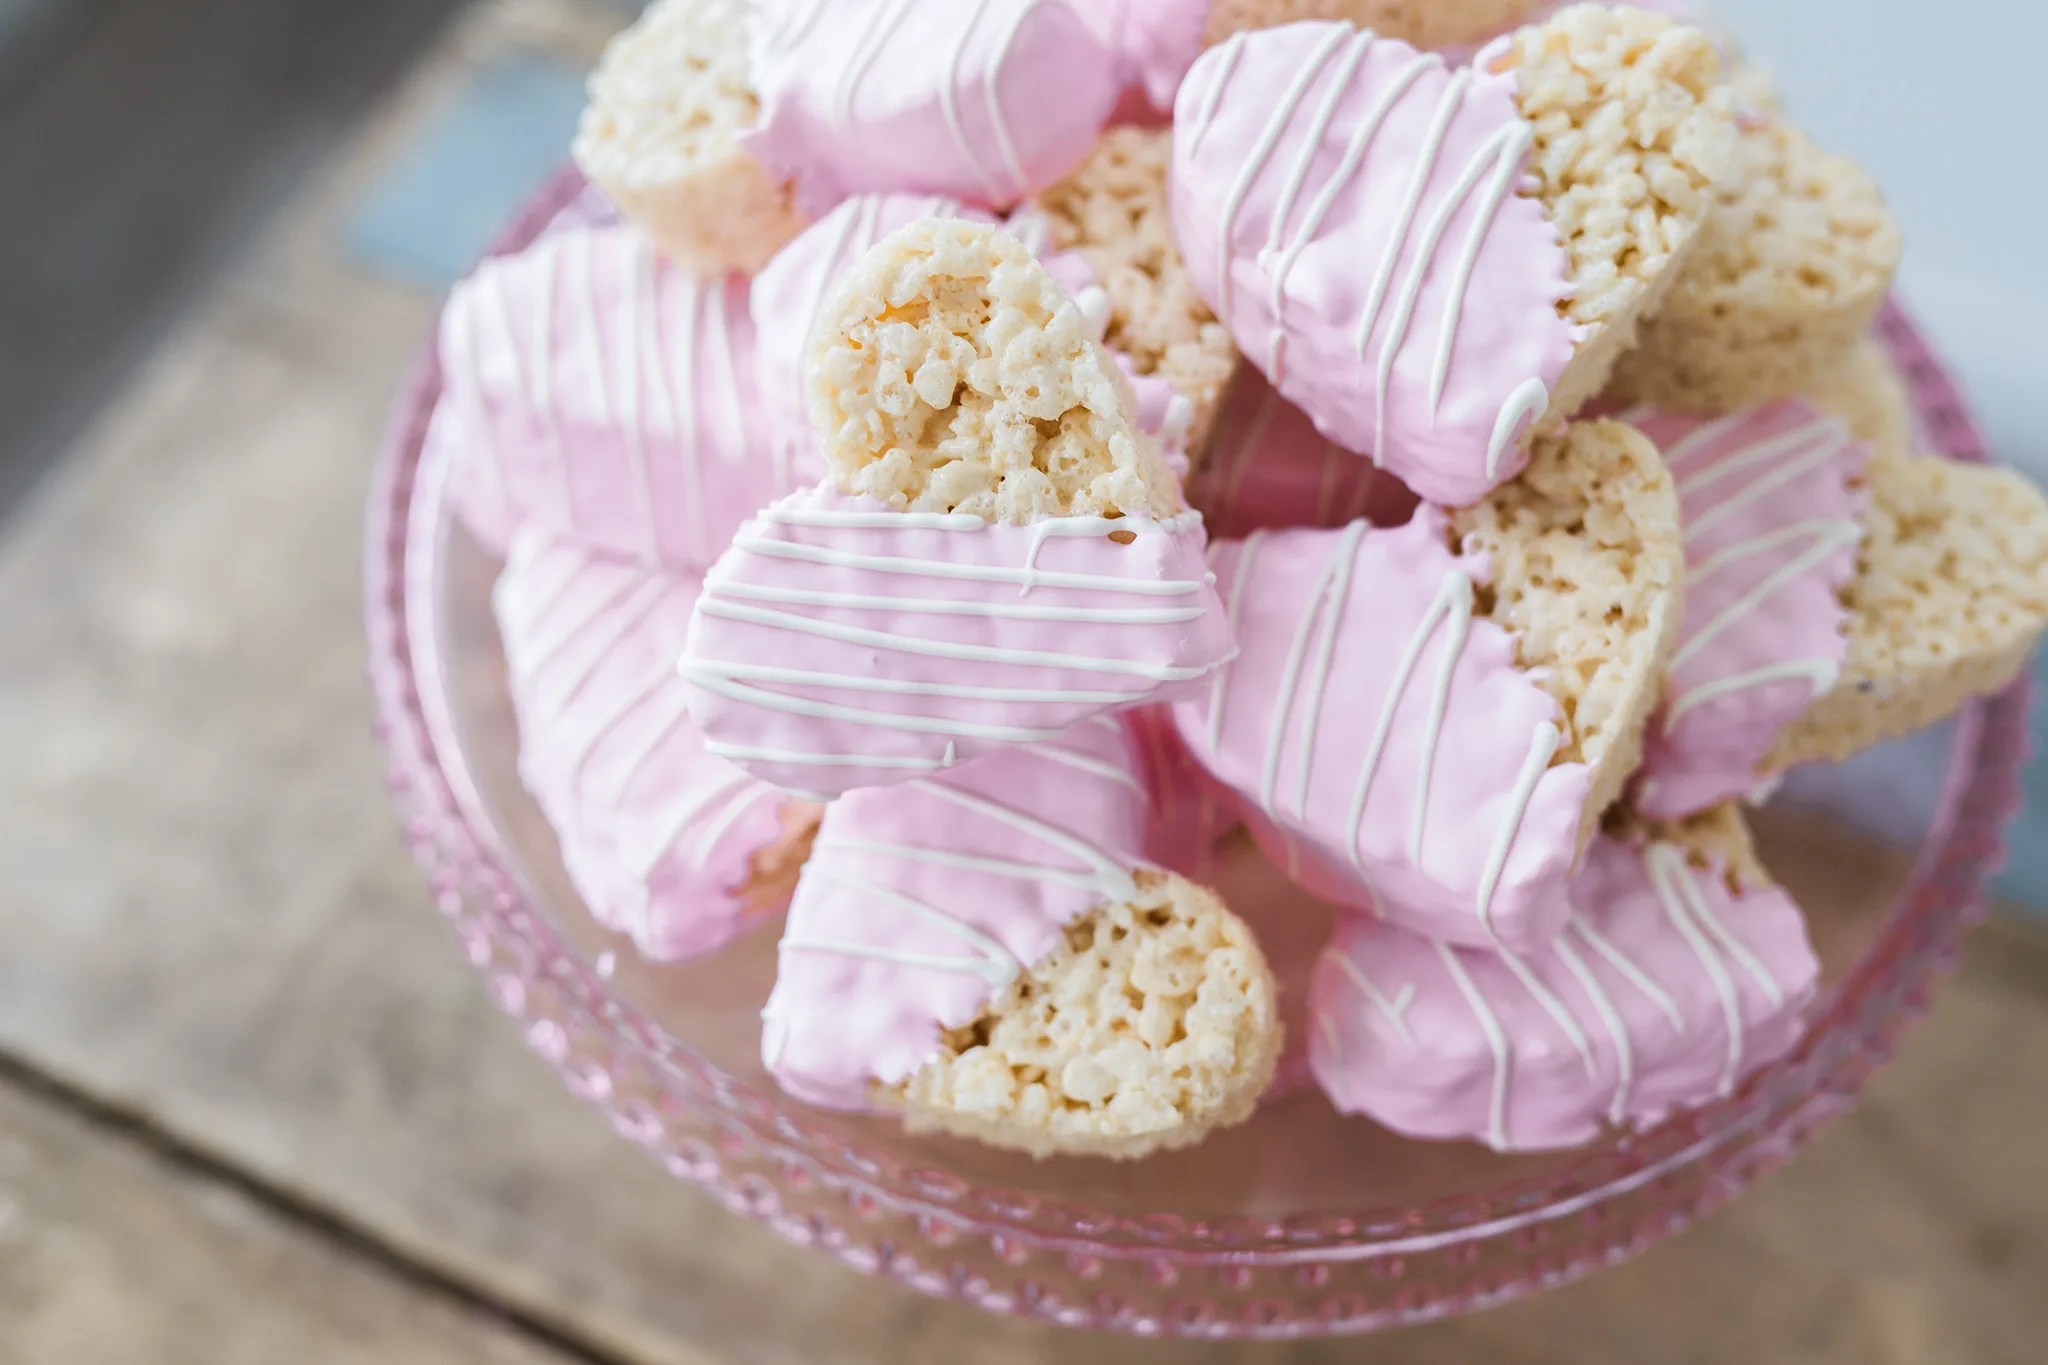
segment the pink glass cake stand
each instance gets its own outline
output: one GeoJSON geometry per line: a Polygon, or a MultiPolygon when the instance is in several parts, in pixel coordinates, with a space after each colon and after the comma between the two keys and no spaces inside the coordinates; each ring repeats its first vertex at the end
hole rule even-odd
{"type": "MultiPolygon", "coordinates": [[[[1671,1236],[1783,1162],[1825,1121],[1846,1110],[1925,1002],[1976,914],[2017,794],[2027,726],[2024,682],[1874,763],[1910,773],[1921,808],[1879,820],[1897,855],[1876,854],[1855,826],[1873,821],[1829,794],[1883,786],[1852,769],[1795,784],[1755,820],[1766,857],[1814,914],[1828,987],[1801,1047],[1720,1103],[1588,1149],[1546,1156],[1501,1156],[1468,1144],[1421,1144],[1336,1114],[1313,1088],[1283,1087],[1250,1122],[1189,1151],[1133,1164],[1031,1160],[948,1139],[908,1137],[890,1121],[821,1112],[783,1096],[759,1066],[759,1009],[773,978],[775,928],[768,923],[704,962],[654,967],[590,919],[566,880],[550,830],[519,785],[502,656],[487,597],[497,565],[451,518],[442,496],[445,471],[420,455],[439,380],[429,357],[399,406],[371,500],[366,548],[370,664],[398,809],[436,900],[497,999],[574,1092],[607,1111],[618,1131],[730,1208],[860,1269],[997,1312],[1131,1332],[1219,1338],[1281,1338],[1360,1331],[1469,1311],[1567,1282],[1671,1236]]],[[[1902,315],[1888,311],[1881,333],[1911,381],[1926,448],[1982,460],[1982,439],[1937,362],[1902,315]]],[[[1225,889],[1239,906],[1284,895],[1253,855],[1226,870],[1225,889]]],[[[521,246],[582,190],[565,176],[530,208],[503,245],[521,246]]],[[[1316,946],[1280,907],[1269,915],[1284,956],[1316,946]]]]}

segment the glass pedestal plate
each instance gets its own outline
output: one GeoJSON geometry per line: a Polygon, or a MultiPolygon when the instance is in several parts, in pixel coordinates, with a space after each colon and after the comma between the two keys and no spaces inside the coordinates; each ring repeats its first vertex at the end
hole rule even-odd
{"type": "MultiPolygon", "coordinates": [[[[891,1121],[817,1111],[782,1095],[760,1067],[758,1012],[773,979],[776,928],[767,923],[710,959],[678,966],[651,965],[591,920],[565,877],[550,829],[517,781],[515,735],[489,593],[498,565],[452,518],[443,498],[446,471],[421,451],[440,380],[429,358],[398,406],[371,500],[366,552],[370,669],[404,830],[471,963],[572,1090],[607,1111],[619,1132],[733,1210],[860,1269],[996,1312],[1131,1332],[1218,1338],[1281,1338],[1362,1331],[1477,1309],[1573,1280],[1673,1235],[1787,1159],[1822,1123],[1849,1108],[1953,960],[2016,804],[2027,731],[2025,683],[1969,707],[1949,725],[1837,767],[1798,774],[1753,821],[1767,863],[1810,911],[1827,987],[1800,1048],[1719,1103],[1587,1149],[1544,1156],[1501,1156],[1474,1145],[1416,1143],[1336,1112],[1294,1070],[1250,1122],[1190,1150],[1135,1163],[1026,1159],[952,1139],[908,1137],[891,1121]]],[[[1982,460],[1982,441],[1942,370],[1902,314],[1886,312],[1880,332],[1911,383],[1925,448],[1982,460]]],[[[1315,917],[1290,911],[1279,874],[1247,851],[1218,878],[1235,905],[1264,904],[1276,966],[1319,947],[1315,917]]],[[[503,244],[518,247],[579,196],[581,183],[566,175],[534,204],[503,244]]]]}

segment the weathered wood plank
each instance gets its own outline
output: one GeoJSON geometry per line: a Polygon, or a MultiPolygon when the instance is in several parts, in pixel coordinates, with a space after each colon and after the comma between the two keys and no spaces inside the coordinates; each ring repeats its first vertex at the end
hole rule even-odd
{"type": "Polygon", "coordinates": [[[113,1136],[36,1095],[0,1083],[0,1365],[272,1365],[285,1359],[307,1365],[545,1365],[570,1359],[524,1339],[516,1329],[471,1307],[435,1296],[407,1277],[348,1254],[330,1239],[279,1217],[243,1192],[113,1136]]]}
{"type": "MultiPolygon", "coordinates": [[[[0,1047],[339,1217],[410,1257],[632,1362],[1150,1361],[1680,1362],[2020,1361],[2048,1330],[2048,1214],[2033,1142],[2048,1120],[2048,949],[2016,929],[1991,930],[1969,953],[1962,978],[1866,1107],[1748,1201],[1638,1263],[1542,1301],[1381,1341],[1282,1348],[1195,1348],[1083,1338],[981,1316],[868,1282],[724,1214],[629,1150],[528,1057],[461,964],[392,831],[360,673],[356,544],[370,455],[390,391],[431,314],[426,301],[354,273],[329,250],[335,218],[362,163],[342,171],[185,330],[0,546],[0,931],[0,1047]]],[[[403,116],[369,135],[372,150],[402,136],[403,116]]]]}

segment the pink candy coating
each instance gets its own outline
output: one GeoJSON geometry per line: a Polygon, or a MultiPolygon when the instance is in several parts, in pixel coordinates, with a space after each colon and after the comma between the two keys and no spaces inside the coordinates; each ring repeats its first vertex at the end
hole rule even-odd
{"type": "Polygon", "coordinates": [[[1131,898],[1147,820],[1147,799],[1128,734],[1117,719],[1100,716],[1051,741],[1016,748],[890,789],[853,792],[829,807],[791,905],[782,941],[777,980],[763,1013],[763,1061],[785,1090],[814,1104],[847,1109],[866,1108],[871,1084],[903,1081],[937,1056],[941,1031],[971,1022],[1012,978],[1056,948],[1062,928],[1100,903],[1131,898]]]}
{"type": "Polygon", "coordinates": [[[528,525],[645,562],[701,571],[722,551],[741,522],[779,494],[820,472],[770,458],[755,383],[746,280],[736,277],[698,280],[660,257],[637,230],[616,225],[564,228],[515,255],[488,260],[454,290],[442,317],[440,340],[445,409],[455,409],[467,434],[453,478],[460,510],[488,541],[528,525]]]}
{"type": "Polygon", "coordinates": [[[1715,421],[1651,413],[1627,416],[1665,452],[1680,494],[1688,569],[1683,626],[1672,660],[1666,702],[1646,732],[1644,764],[1633,793],[1637,810],[1652,819],[1674,819],[1751,792],[1764,777],[1757,769],[1781,730],[1835,683],[1847,653],[1845,608],[1839,595],[1855,572],[1865,500],[1860,484],[1869,449],[1806,401],[1794,399],[1715,421]]]}
{"type": "Polygon", "coordinates": [[[1500,1150],[1535,1150],[1587,1143],[1611,1127],[1649,1127],[1674,1111],[1725,1096],[1747,1074],[1794,1047],[1817,989],[1818,966],[1797,907],[1778,887],[1733,893],[1719,864],[1695,868],[1674,845],[1633,846],[1596,840],[1570,893],[1578,912],[1552,946],[1518,957],[1434,943],[1358,914],[1346,918],[1318,967],[1311,988],[1309,1055],[1315,1075],[1336,1106],[1417,1138],[1478,1140],[1500,1150]]]}
{"type": "Polygon", "coordinates": [[[1081,162],[1110,116],[1120,89],[1114,56],[1064,0],[756,0],[749,17],[750,56],[761,118],[741,139],[748,153],[796,184],[799,207],[818,216],[851,195],[870,192],[945,195],[986,207],[1005,208],[1051,185],[1081,162]]]}
{"type": "Polygon", "coordinates": [[[1210,0],[1067,0],[1114,56],[1122,87],[1140,90],[1154,109],[1170,111],[1183,78],[1200,54],[1211,7],[1210,0]]]}
{"type": "Polygon", "coordinates": [[[782,794],[708,753],[687,714],[674,666],[700,586],[693,575],[642,566],[530,531],[518,534],[493,598],[505,645],[520,742],[520,776],[559,834],[565,866],[595,919],[632,937],[645,956],[663,961],[697,956],[718,948],[759,920],[742,897],[756,852],[780,837],[782,794]]]}
{"type": "Polygon", "coordinates": [[[1539,201],[1522,193],[1533,127],[1517,112],[1514,75],[1489,72],[1484,60],[1453,71],[1439,57],[1335,23],[1302,23],[1239,34],[1203,54],[1182,85],[1176,105],[1171,204],[1175,230],[1196,288],[1228,325],[1246,357],[1340,447],[1371,456],[1425,498],[1453,506],[1473,503],[1524,467],[1527,435],[1575,352],[1582,330],[1559,315],[1557,304],[1569,293],[1568,258],[1539,201]]]}
{"type": "Polygon", "coordinates": [[[971,514],[916,514],[822,485],[780,501],[746,526],[708,576],[682,663],[692,711],[718,752],[779,786],[828,798],[858,787],[900,783],[1018,743],[1053,739],[1086,718],[1189,694],[1234,652],[1203,554],[1205,537],[1197,514],[1166,521],[1080,517],[1045,519],[1026,526],[988,523],[971,514]]]}
{"type": "Polygon", "coordinates": [[[1245,798],[1251,830],[1271,857],[1319,897],[1377,910],[1394,924],[1449,941],[1527,949],[1549,940],[1567,912],[1562,892],[1574,864],[1591,774],[1583,763],[1549,764],[1560,738],[1558,704],[1515,662],[1516,640],[1497,624],[1473,614],[1474,586],[1488,581],[1484,556],[1452,552],[1446,512],[1425,504],[1404,527],[1277,531],[1213,546],[1210,557],[1238,637],[1240,656],[1197,696],[1175,707],[1175,722],[1195,757],[1245,798]]]}
{"type": "Polygon", "coordinates": [[[1214,540],[1240,539],[1255,531],[1306,527],[1337,528],[1361,518],[1380,526],[1400,525],[1412,515],[1419,501],[1398,479],[1323,437],[1300,409],[1282,397],[1263,377],[1248,369],[1238,375],[1227,394],[1212,446],[1202,469],[1187,482],[1188,501],[1201,510],[1214,540]]]}

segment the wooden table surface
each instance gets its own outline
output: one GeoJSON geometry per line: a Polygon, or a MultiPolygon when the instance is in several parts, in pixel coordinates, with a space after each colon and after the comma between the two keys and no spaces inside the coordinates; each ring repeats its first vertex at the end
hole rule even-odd
{"type": "Polygon", "coordinates": [[[0,537],[0,1363],[76,1365],[478,1361],[704,1365],[750,1362],[1398,1362],[1431,1365],[2041,1362],[2048,1339],[2048,938],[2005,921],[1978,932],[1955,979],[1860,1109],[1740,1203],[1633,1263],[1552,1295],[1461,1321],[1364,1340],[1283,1347],[1128,1342],[996,1319],[869,1280],[724,1213],[621,1141],[521,1046],[432,910],[385,803],[362,668],[358,542],[369,471],[388,399],[431,318],[434,300],[353,267],[335,245],[345,210],[480,54],[523,43],[587,53],[598,36],[576,11],[528,0],[475,14],[234,277],[212,295],[0,537]]]}

